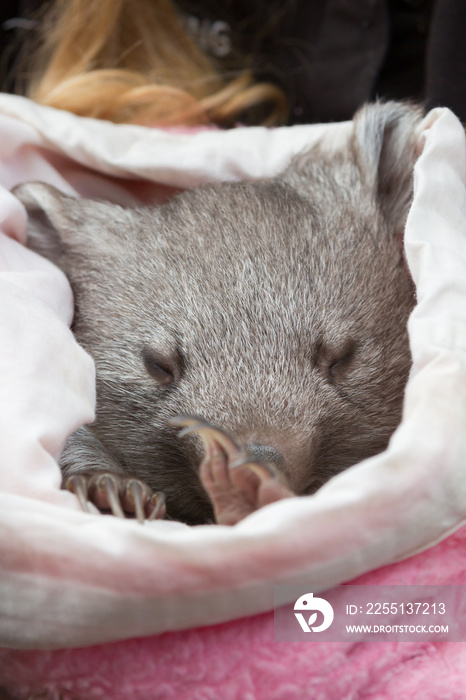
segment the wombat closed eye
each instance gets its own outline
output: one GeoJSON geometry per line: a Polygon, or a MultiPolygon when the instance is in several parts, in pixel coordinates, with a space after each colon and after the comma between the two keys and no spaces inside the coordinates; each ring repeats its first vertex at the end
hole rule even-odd
{"type": "MultiPolygon", "coordinates": [[[[334,154],[316,146],[295,159],[281,176],[262,181],[217,184],[181,193],[163,207],[127,209],[104,202],[71,198],[42,183],[23,185],[14,190],[29,213],[29,247],[51,259],[68,275],[76,303],[73,331],[78,341],[94,357],[97,375],[97,421],[81,429],[68,440],[61,462],[65,477],[81,472],[88,481],[93,473],[114,475],[113,488],[124,510],[134,510],[134,483],[140,484],[139,502],[148,509],[152,492],[164,492],[168,516],[191,523],[210,521],[233,523],[262,504],[293,494],[310,494],[336,473],[383,449],[400,420],[404,388],[411,365],[406,323],[415,301],[413,285],[404,261],[402,235],[411,196],[415,147],[414,130],[421,116],[415,108],[394,103],[366,106],[356,115],[348,147],[334,154]],[[188,436],[178,439],[180,425],[188,425],[188,436]],[[178,419],[178,428],[169,421],[179,415],[203,417],[178,419]]],[[[112,506],[108,492],[93,479],[94,501],[102,507],[112,506]]]]}

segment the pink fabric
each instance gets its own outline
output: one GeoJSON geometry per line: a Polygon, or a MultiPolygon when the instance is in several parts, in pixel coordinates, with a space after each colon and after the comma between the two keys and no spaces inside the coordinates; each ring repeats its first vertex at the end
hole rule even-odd
{"type": "MultiPolygon", "coordinates": [[[[273,638],[273,614],[269,613],[220,625],[74,650],[34,651],[0,650],[0,680],[20,700],[39,697],[44,700],[169,700],[291,700],[463,700],[466,696],[466,643],[274,643],[273,638]]],[[[466,526],[437,546],[406,561],[379,569],[354,581],[360,584],[466,584],[466,526]]]]}

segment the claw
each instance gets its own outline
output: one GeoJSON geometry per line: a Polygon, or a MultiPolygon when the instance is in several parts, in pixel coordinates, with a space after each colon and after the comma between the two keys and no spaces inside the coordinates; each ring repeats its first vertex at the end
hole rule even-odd
{"type": "Polygon", "coordinates": [[[166,511],[165,497],[163,493],[156,493],[151,496],[149,500],[148,507],[149,514],[147,520],[151,521],[157,519],[163,519],[165,515],[166,511]]]}
{"type": "Polygon", "coordinates": [[[257,460],[253,460],[247,455],[243,455],[229,464],[229,468],[233,469],[244,466],[248,467],[252,471],[262,480],[264,479],[277,478],[277,473],[268,462],[264,462],[257,460]]]}
{"type": "Polygon", "coordinates": [[[228,466],[231,470],[242,466],[246,466],[256,473],[259,478],[264,479],[276,478],[277,474],[270,464],[256,459],[251,458],[246,449],[237,444],[235,440],[222,429],[197,416],[179,415],[169,421],[173,426],[187,426],[179,432],[179,437],[198,432],[206,448],[206,453],[211,448],[219,446],[221,447],[230,461],[228,466]]]}
{"type": "Polygon", "coordinates": [[[222,448],[230,459],[234,457],[241,459],[246,456],[246,452],[235,442],[235,440],[222,429],[196,416],[180,415],[169,420],[170,424],[177,427],[186,426],[179,434],[180,437],[197,432],[203,441],[206,448],[218,445],[222,448]]]}
{"type": "Polygon", "coordinates": [[[150,489],[137,479],[129,479],[126,484],[121,495],[122,504],[126,512],[134,512],[139,523],[143,524],[145,519],[145,503],[149,500],[150,494],[150,489]]]}
{"type": "Polygon", "coordinates": [[[171,418],[167,421],[169,425],[176,427],[183,427],[183,426],[188,428],[195,425],[200,424],[205,424],[209,425],[206,420],[198,416],[182,414],[180,414],[171,418]]]}
{"type": "Polygon", "coordinates": [[[99,511],[106,512],[111,511],[114,516],[125,519],[134,515],[141,525],[147,520],[162,519],[166,516],[165,496],[162,492],[153,493],[151,488],[141,480],[134,478],[122,478],[112,473],[92,471],[71,475],[63,480],[62,487],[76,495],[83,510],[88,513],[93,513],[91,504],[95,505],[99,511]]]}
{"type": "Polygon", "coordinates": [[[100,474],[91,479],[89,483],[89,493],[98,507],[103,509],[110,508],[114,516],[121,518],[126,518],[121,504],[118,483],[117,479],[110,474],[100,474]]]}
{"type": "Polygon", "coordinates": [[[78,474],[74,474],[66,479],[64,483],[64,487],[71,492],[76,495],[83,511],[89,513],[90,511],[87,501],[88,499],[88,495],[87,482],[86,478],[78,474]]]}

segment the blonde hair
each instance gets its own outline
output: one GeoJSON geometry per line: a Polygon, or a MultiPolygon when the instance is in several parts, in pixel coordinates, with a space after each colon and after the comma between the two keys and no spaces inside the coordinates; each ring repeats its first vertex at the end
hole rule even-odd
{"type": "Polygon", "coordinates": [[[42,43],[36,58],[34,71],[27,89],[28,96],[42,104],[73,112],[78,115],[120,122],[161,126],[215,123],[222,126],[231,126],[249,110],[267,112],[256,121],[267,124],[282,123],[286,116],[286,100],[280,88],[267,83],[255,83],[250,72],[245,71],[228,81],[190,38],[170,0],[55,0],[42,25],[42,43]]]}

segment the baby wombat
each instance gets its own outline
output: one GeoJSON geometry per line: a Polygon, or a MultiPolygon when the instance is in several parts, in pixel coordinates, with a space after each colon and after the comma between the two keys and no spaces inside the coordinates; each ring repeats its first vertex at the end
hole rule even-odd
{"type": "Polygon", "coordinates": [[[182,193],[163,206],[130,209],[103,202],[72,198],[40,183],[23,185],[14,190],[29,213],[29,247],[55,262],[69,277],[75,296],[74,336],[95,360],[97,376],[97,419],[70,437],[61,461],[65,478],[80,472],[84,477],[70,482],[78,491],[89,486],[95,504],[118,512],[120,499],[126,511],[140,510],[160,516],[160,500],[149,498],[153,491],[165,493],[168,517],[191,523],[216,521],[231,524],[266,502],[289,495],[312,493],[336,473],[384,449],[401,416],[403,393],[410,366],[406,321],[415,302],[414,287],[405,263],[401,237],[412,193],[412,173],[416,149],[414,131],[421,114],[411,106],[389,103],[364,107],[356,116],[348,146],[335,154],[318,145],[294,159],[283,175],[263,181],[214,184],[182,193]],[[179,414],[199,416],[222,430],[187,417],[177,422],[192,427],[189,436],[179,440],[179,428],[168,422],[179,414]],[[115,480],[94,479],[104,473],[115,475],[115,480]]]}

